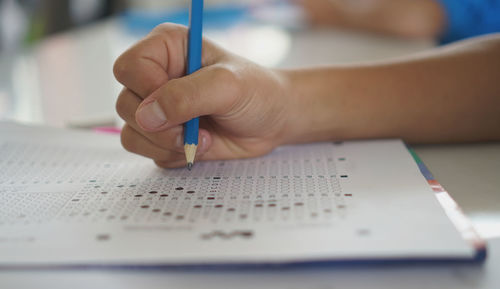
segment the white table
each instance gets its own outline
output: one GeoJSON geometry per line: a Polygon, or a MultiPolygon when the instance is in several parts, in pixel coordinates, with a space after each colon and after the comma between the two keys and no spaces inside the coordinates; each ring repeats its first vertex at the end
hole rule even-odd
{"type": "MultiPolygon", "coordinates": [[[[489,257],[483,266],[459,264],[360,266],[344,267],[340,266],[299,269],[285,269],[233,271],[197,271],[167,270],[145,271],[121,270],[6,271],[0,272],[0,288],[184,288],[415,288],[500,288],[500,167],[500,143],[467,145],[439,145],[417,146],[416,151],[441,183],[469,215],[481,234],[489,240],[489,257]]],[[[56,126],[109,124],[115,121],[114,102],[120,86],[113,80],[111,72],[113,60],[135,38],[126,36],[114,20],[69,33],[60,35],[47,40],[34,49],[3,61],[12,65],[1,65],[0,75],[12,77],[11,81],[4,79],[0,84],[0,99],[14,93],[18,101],[3,100],[0,116],[27,122],[42,123],[56,126]]],[[[273,26],[262,26],[253,28],[245,27],[227,34],[213,31],[208,34],[230,49],[269,66],[291,67],[387,58],[423,50],[431,46],[430,42],[409,42],[396,39],[337,31],[314,30],[290,33],[273,26]],[[272,59],[255,52],[266,47],[241,45],[236,39],[244,33],[251,43],[263,43],[268,47],[271,40],[276,40],[272,59]]]]}

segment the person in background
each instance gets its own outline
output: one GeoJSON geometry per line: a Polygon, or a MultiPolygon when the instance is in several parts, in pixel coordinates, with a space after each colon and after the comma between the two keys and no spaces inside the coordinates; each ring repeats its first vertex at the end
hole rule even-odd
{"type": "Polygon", "coordinates": [[[442,43],[446,43],[474,36],[500,31],[500,0],[297,0],[303,7],[312,22],[321,25],[332,25],[349,28],[365,30],[413,38],[435,38],[442,43]]]}

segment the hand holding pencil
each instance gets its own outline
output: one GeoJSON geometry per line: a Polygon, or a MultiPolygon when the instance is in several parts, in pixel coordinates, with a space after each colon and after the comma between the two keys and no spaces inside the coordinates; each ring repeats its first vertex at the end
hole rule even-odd
{"type": "Polygon", "coordinates": [[[280,72],[262,67],[226,51],[207,40],[203,40],[202,69],[186,76],[188,53],[188,28],[173,24],[162,24],[154,29],[150,34],[119,57],[114,66],[115,76],[124,86],[116,105],[118,113],[126,122],[121,134],[123,146],[130,151],[154,159],[159,166],[168,168],[186,166],[185,147],[184,143],[186,130],[184,124],[193,119],[199,117],[199,131],[196,135],[199,140],[196,152],[196,160],[212,160],[254,157],[268,153],[277,146],[285,142],[284,137],[291,135],[283,131],[288,128],[287,118],[292,103],[286,90],[284,77],[280,72]]]}

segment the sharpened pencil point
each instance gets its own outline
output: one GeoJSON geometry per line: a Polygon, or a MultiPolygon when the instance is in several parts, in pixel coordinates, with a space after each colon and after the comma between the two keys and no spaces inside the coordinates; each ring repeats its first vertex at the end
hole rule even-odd
{"type": "Polygon", "coordinates": [[[192,169],[195,159],[197,145],[193,144],[185,144],[185,146],[184,146],[186,158],[187,167],[190,171],[192,169]]]}

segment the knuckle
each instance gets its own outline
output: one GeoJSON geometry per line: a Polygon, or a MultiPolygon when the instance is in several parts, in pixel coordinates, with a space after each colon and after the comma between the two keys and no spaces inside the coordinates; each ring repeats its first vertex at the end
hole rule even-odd
{"type": "Polygon", "coordinates": [[[122,130],[120,137],[121,143],[125,150],[130,151],[128,152],[136,153],[137,151],[137,147],[135,144],[135,134],[133,134],[131,128],[127,125],[125,125],[122,130]]]}
{"type": "Polygon", "coordinates": [[[165,98],[159,99],[160,105],[165,108],[167,118],[168,120],[175,123],[184,121],[187,113],[188,114],[191,105],[193,101],[193,97],[189,88],[185,86],[185,81],[177,80],[174,79],[169,82],[165,89],[165,98]],[[162,101],[165,103],[161,103],[162,101]]]}
{"type": "Polygon", "coordinates": [[[154,160],[155,164],[160,167],[163,168],[169,169],[181,167],[182,166],[182,162],[180,161],[159,160],[154,160]]]}
{"type": "Polygon", "coordinates": [[[226,83],[232,84],[230,83],[236,83],[238,80],[238,72],[234,69],[231,67],[227,65],[220,64],[215,66],[214,67],[214,71],[215,75],[219,81],[223,81],[221,82],[226,83]]]}
{"type": "Polygon", "coordinates": [[[118,57],[113,66],[113,73],[115,77],[119,82],[123,84],[123,81],[128,70],[128,64],[127,66],[126,56],[127,52],[125,52],[125,53],[118,57]]]}
{"type": "Polygon", "coordinates": [[[229,95],[240,95],[241,91],[241,80],[242,78],[241,73],[239,70],[228,65],[217,65],[215,68],[215,72],[216,82],[224,84],[224,89],[230,91],[229,95]]]}
{"type": "Polygon", "coordinates": [[[219,108],[220,110],[224,111],[231,108],[234,104],[237,99],[244,94],[243,91],[242,78],[241,71],[238,69],[225,64],[221,64],[214,67],[214,78],[212,82],[221,84],[225,92],[224,95],[228,98],[223,101],[225,105],[219,108]]]}
{"type": "Polygon", "coordinates": [[[154,160],[154,162],[158,167],[165,168],[169,168],[168,166],[168,162],[167,162],[163,160],[154,160]]]}
{"type": "Polygon", "coordinates": [[[129,121],[130,112],[128,111],[130,106],[129,105],[129,100],[126,94],[127,90],[128,89],[124,88],[118,97],[115,106],[117,113],[120,117],[121,118],[126,121],[129,121]]]}
{"type": "Polygon", "coordinates": [[[158,25],[151,31],[155,32],[164,33],[184,33],[186,32],[186,28],[183,26],[178,24],[170,23],[163,23],[158,25]]]}
{"type": "Polygon", "coordinates": [[[122,91],[116,100],[115,107],[115,109],[119,116],[123,119],[123,113],[125,110],[125,101],[123,96],[123,92],[122,91]]]}

